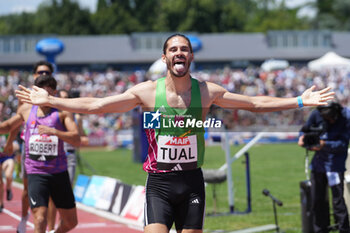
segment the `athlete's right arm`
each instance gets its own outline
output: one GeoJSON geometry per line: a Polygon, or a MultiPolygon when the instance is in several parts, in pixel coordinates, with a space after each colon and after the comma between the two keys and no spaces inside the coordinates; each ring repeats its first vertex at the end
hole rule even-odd
{"type": "Polygon", "coordinates": [[[65,98],[60,98],[49,95],[46,90],[34,86],[31,90],[21,86],[19,87],[23,90],[17,90],[16,95],[21,101],[32,104],[44,106],[48,106],[59,109],[71,112],[78,113],[90,114],[105,113],[116,113],[126,112],[132,109],[138,105],[141,105],[142,103],[140,95],[140,90],[147,91],[148,82],[144,82],[137,85],[131,88],[125,92],[121,94],[102,98],[93,98],[87,97],[67,99],[65,98]]]}

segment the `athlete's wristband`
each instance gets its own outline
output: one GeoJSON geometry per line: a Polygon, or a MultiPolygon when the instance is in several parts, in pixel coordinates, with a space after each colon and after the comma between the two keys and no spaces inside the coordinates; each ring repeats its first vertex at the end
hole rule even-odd
{"type": "Polygon", "coordinates": [[[303,103],[301,96],[298,96],[297,99],[298,104],[299,108],[302,108],[304,106],[303,103]]]}

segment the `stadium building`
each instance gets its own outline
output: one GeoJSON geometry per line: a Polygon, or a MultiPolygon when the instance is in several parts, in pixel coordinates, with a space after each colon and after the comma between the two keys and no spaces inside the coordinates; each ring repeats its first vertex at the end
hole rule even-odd
{"type": "MultiPolygon", "coordinates": [[[[140,69],[148,69],[151,64],[161,56],[163,43],[171,33],[134,33],[130,35],[98,35],[76,36],[34,35],[18,35],[0,36],[0,69],[31,69],[33,62],[44,58],[35,51],[36,43],[42,39],[53,37],[57,38],[63,42],[65,47],[63,53],[57,56],[56,61],[61,70],[80,70],[86,68],[90,70],[104,70],[109,67],[123,71],[132,71],[140,69]]],[[[271,31],[267,33],[234,33],[206,34],[186,33],[186,35],[192,35],[198,38],[201,44],[201,49],[195,53],[196,68],[200,70],[220,68],[227,66],[240,68],[250,65],[259,65],[267,59],[287,59],[291,64],[302,65],[311,60],[319,57],[330,51],[345,57],[350,57],[350,47],[348,43],[350,39],[350,32],[322,31],[271,31]]]]}

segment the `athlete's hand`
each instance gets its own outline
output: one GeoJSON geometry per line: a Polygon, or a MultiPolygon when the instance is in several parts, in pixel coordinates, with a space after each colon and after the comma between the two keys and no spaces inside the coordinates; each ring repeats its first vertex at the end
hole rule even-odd
{"type": "Polygon", "coordinates": [[[16,90],[16,95],[19,99],[20,101],[31,104],[36,105],[47,105],[49,102],[49,95],[47,91],[45,89],[37,87],[38,86],[33,86],[33,89],[31,90],[21,85],[19,85],[19,88],[22,90],[16,90]]]}
{"type": "Polygon", "coordinates": [[[332,100],[334,97],[335,92],[330,92],[330,87],[322,89],[323,90],[318,91],[314,91],[315,87],[316,86],[312,86],[312,87],[304,91],[304,92],[301,96],[303,103],[304,106],[314,106],[327,105],[327,101],[332,100]]]}
{"type": "Polygon", "coordinates": [[[53,128],[43,125],[38,125],[38,133],[41,135],[45,134],[48,135],[55,135],[56,131],[56,130],[57,129],[53,128]]]}

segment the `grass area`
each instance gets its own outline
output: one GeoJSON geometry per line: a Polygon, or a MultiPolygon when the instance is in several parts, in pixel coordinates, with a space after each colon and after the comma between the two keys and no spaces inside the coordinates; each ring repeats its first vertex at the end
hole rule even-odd
{"type": "MultiPolygon", "coordinates": [[[[295,144],[276,144],[271,145],[255,145],[249,151],[250,156],[252,212],[248,214],[206,217],[204,229],[209,230],[234,230],[274,223],[274,219],[272,203],[271,199],[261,194],[265,187],[270,190],[271,194],[283,201],[283,207],[277,207],[279,226],[285,232],[301,232],[301,221],[300,198],[299,182],[305,180],[304,165],[305,151],[295,144]]],[[[142,169],[142,164],[133,162],[132,151],[125,149],[120,149],[113,151],[83,149],[80,153],[83,160],[89,163],[96,170],[96,174],[89,170],[84,165],[84,174],[90,175],[94,174],[117,178],[128,184],[144,185],[147,174],[142,169]]],[[[235,210],[240,211],[245,211],[247,204],[246,196],[245,169],[244,156],[234,162],[232,169],[234,181],[234,190],[235,210]]],[[[215,146],[211,147],[207,147],[205,161],[203,168],[218,168],[225,163],[225,155],[220,146],[215,146]]],[[[217,209],[221,213],[226,213],[229,211],[227,189],[227,181],[216,186],[216,190],[218,198],[217,209]]],[[[206,212],[213,212],[212,185],[207,185],[206,190],[206,212]]],[[[238,151],[241,147],[234,146],[230,149],[232,154],[238,151]]],[[[77,173],[83,173],[78,166],[77,173]]]]}

